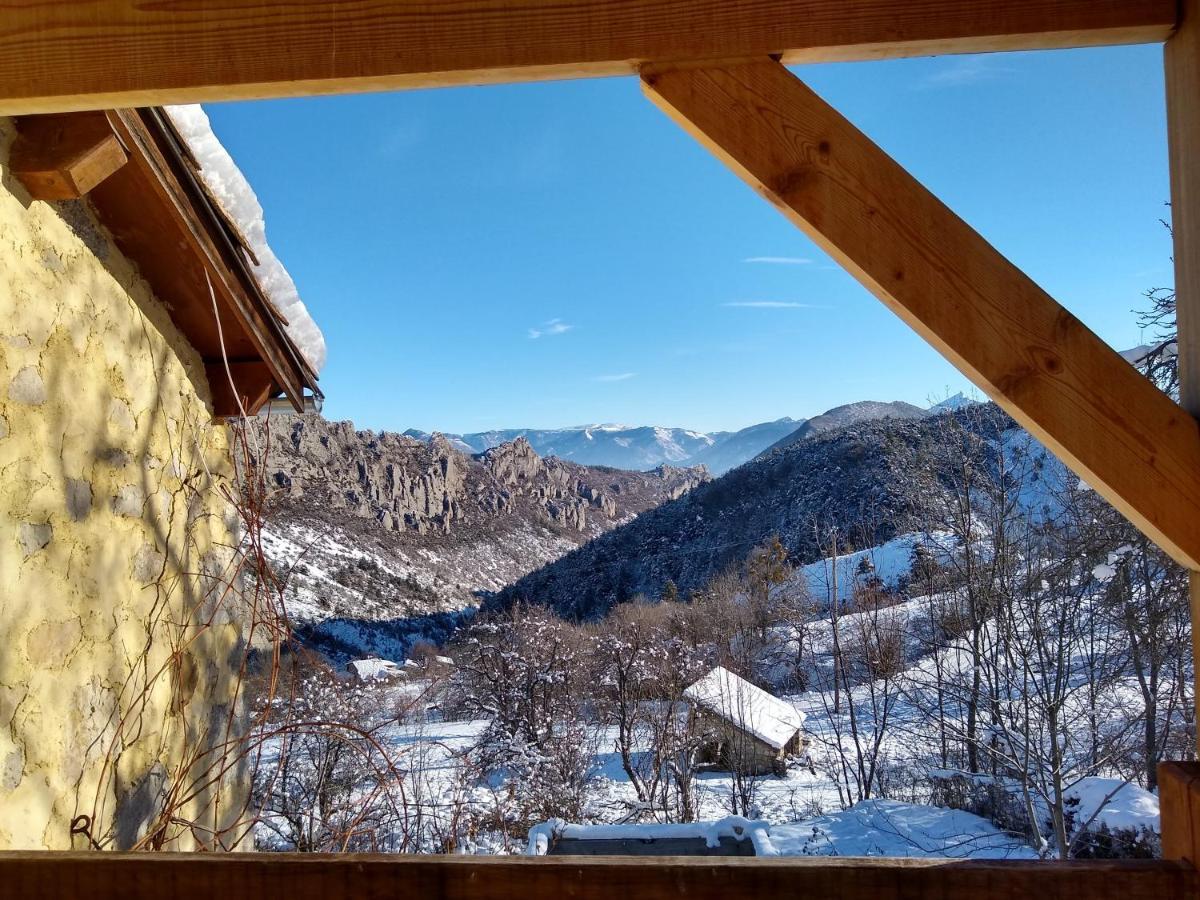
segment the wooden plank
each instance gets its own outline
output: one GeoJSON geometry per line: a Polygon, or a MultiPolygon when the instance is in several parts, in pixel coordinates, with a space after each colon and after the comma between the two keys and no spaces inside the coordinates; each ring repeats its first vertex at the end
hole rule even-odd
{"type": "Polygon", "coordinates": [[[1158,778],[1162,843],[1162,854],[1164,859],[1187,861],[1194,866],[1200,861],[1200,762],[1167,762],[1159,765],[1158,778]]]}
{"type": "Polygon", "coordinates": [[[126,0],[26,0],[5,5],[0,27],[0,114],[9,114],[542,79],[633,74],[641,61],[728,58],[781,54],[788,63],[1162,41],[1176,21],[1176,0],[695,0],[414,0],[392,3],[361,0],[247,0],[217,4],[206,0],[176,0],[170,3],[131,3],[126,0]]]}
{"type": "Polygon", "coordinates": [[[556,900],[567,897],[577,900],[661,900],[673,896],[697,900],[778,897],[840,898],[844,900],[905,900],[917,897],[967,897],[978,900],[1036,897],[1040,900],[1169,900],[1193,896],[1197,874],[1189,864],[1161,860],[1070,862],[798,857],[789,859],[556,857],[550,858],[475,857],[423,857],[398,855],[0,853],[0,882],[6,895],[31,900],[213,900],[257,900],[284,895],[290,900],[394,900],[399,897],[426,900],[556,900]]]}
{"type": "Polygon", "coordinates": [[[22,117],[17,123],[18,133],[10,154],[10,170],[36,200],[67,200],[82,197],[127,162],[127,155],[103,111],[77,114],[22,117]]]}
{"type": "MultiPolygon", "coordinates": [[[[1182,0],[1180,27],[1167,43],[1164,56],[1167,104],[1177,323],[1181,405],[1194,416],[1200,416],[1200,0],[1182,0]]],[[[1190,580],[1190,598],[1195,672],[1200,673],[1200,593],[1200,574],[1193,570],[1190,580]]],[[[1194,697],[1200,705],[1200,691],[1194,691],[1194,697]]]]}
{"type": "Polygon", "coordinates": [[[221,419],[256,415],[278,390],[269,367],[261,361],[229,362],[227,370],[225,361],[217,360],[205,363],[206,374],[212,397],[213,415],[221,419]]]}
{"type": "Polygon", "coordinates": [[[1194,420],[983,239],[887,155],[781,65],[768,59],[734,64],[644,71],[646,93],[662,108],[764,196],[1109,501],[1182,564],[1194,569],[1200,566],[1200,428],[1194,420]]]}

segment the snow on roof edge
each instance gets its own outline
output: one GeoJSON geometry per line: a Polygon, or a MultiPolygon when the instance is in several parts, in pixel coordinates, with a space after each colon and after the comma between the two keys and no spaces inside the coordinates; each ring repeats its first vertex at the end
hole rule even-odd
{"type": "Polygon", "coordinates": [[[717,666],[686,689],[683,694],[687,699],[726,720],[778,750],[783,749],[795,734],[803,728],[806,717],[802,711],[745,680],[721,666],[717,666]]]}
{"type": "Polygon", "coordinates": [[[199,175],[225,212],[238,226],[258,260],[257,266],[247,261],[265,295],[287,321],[286,333],[315,372],[319,373],[326,360],[326,346],[323,334],[303,303],[293,280],[267,242],[263,210],[250,184],[212,130],[208,117],[199,104],[163,107],[200,167],[199,175]]]}

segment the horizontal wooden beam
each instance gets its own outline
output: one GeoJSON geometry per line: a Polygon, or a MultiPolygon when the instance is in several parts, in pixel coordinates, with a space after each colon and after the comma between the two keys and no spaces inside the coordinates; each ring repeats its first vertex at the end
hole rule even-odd
{"type": "Polygon", "coordinates": [[[10,154],[10,167],[13,174],[25,187],[34,199],[50,201],[76,199],[85,195],[127,162],[128,156],[103,111],[77,114],[24,117],[18,121],[18,133],[10,154]]]}
{"type": "Polygon", "coordinates": [[[883,858],[605,858],[420,857],[395,855],[14,853],[0,853],[0,881],[7,895],[25,900],[214,900],[256,900],[283,895],[292,900],[390,900],[409,897],[424,900],[612,900],[664,900],[675,897],[703,900],[806,897],[851,900],[899,900],[916,897],[965,898],[984,900],[1036,897],[1040,900],[1173,900],[1194,897],[1196,872],[1188,863],[1160,861],[1045,862],[883,858]]]}
{"type": "Polygon", "coordinates": [[[650,97],[785,215],[1110,502],[1183,565],[1200,570],[1200,425],[982,238],[869,139],[780,64],[766,59],[738,64],[645,70],[642,81],[650,97]]]}
{"type": "Polygon", "coordinates": [[[126,0],[26,0],[6,5],[0,19],[0,114],[10,114],[544,79],[633,74],[641,62],[779,55],[788,63],[1163,41],[1176,22],[1176,0],[694,0],[408,0],[389,4],[370,0],[245,0],[217,4],[208,0],[178,0],[168,3],[131,3],[126,0]]]}

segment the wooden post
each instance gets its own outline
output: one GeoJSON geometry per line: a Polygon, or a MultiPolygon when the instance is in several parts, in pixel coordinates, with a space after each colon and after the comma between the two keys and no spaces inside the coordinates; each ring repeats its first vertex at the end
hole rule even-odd
{"type": "Polygon", "coordinates": [[[230,362],[227,369],[224,361],[206,362],[205,369],[213,400],[213,415],[221,419],[256,415],[278,389],[268,364],[260,361],[250,362],[230,362]]]}
{"type": "Polygon", "coordinates": [[[1162,838],[1162,853],[1165,860],[1185,861],[1195,865],[1200,858],[1200,762],[1166,762],[1159,766],[1158,780],[1160,807],[1160,826],[1162,838]]]}
{"type": "MultiPolygon", "coordinates": [[[[1200,416],[1200,0],[1181,0],[1179,26],[1165,46],[1165,74],[1168,126],[1172,220],[1174,240],[1175,284],[1178,331],[1178,360],[1181,405],[1194,416],[1200,416]]],[[[1191,608],[1193,655],[1196,673],[1200,670],[1200,573],[1191,571],[1191,608]]],[[[1200,693],[1194,688],[1194,703],[1200,693]]],[[[1195,738],[1200,742],[1200,727],[1195,738]]]]}

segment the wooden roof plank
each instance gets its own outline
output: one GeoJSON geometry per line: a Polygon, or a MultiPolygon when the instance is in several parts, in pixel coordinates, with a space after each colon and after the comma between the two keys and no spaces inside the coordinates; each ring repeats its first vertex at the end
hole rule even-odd
{"type": "Polygon", "coordinates": [[[169,3],[129,3],[124,0],[30,0],[8,6],[0,20],[0,114],[11,114],[544,79],[634,74],[641,62],[781,55],[789,63],[1165,41],[1176,21],[1176,0],[781,0],[471,0],[380,3],[370,0],[244,0],[232,4],[187,0],[169,3]]]}
{"type": "Polygon", "coordinates": [[[972,229],[893,160],[777,61],[763,61],[645,71],[642,82],[651,99],[759,192],[1133,522],[1183,565],[1200,570],[1200,425],[972,229]]]}

